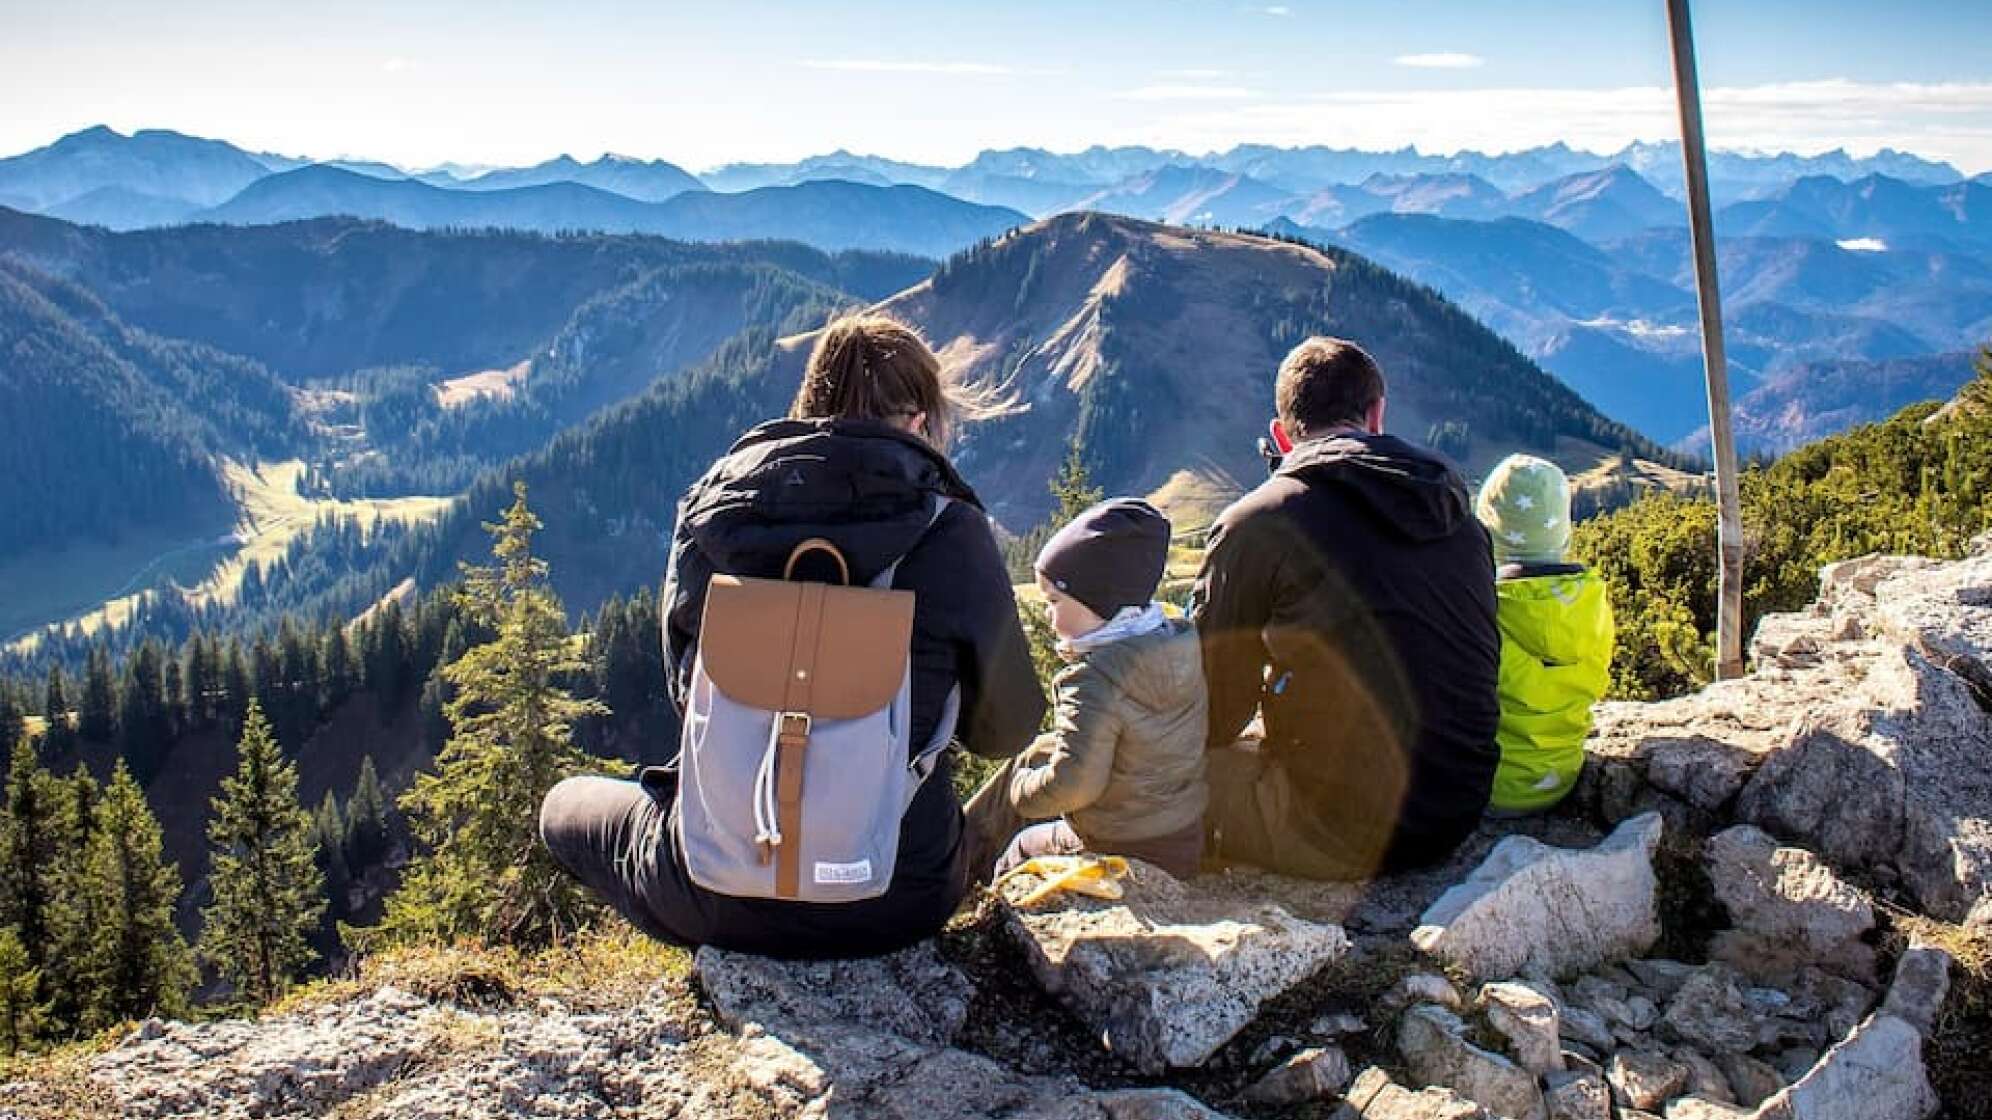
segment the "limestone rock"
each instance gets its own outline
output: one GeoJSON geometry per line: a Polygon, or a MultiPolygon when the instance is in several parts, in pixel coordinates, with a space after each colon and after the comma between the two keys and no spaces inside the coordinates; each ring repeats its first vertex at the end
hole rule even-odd
{"type": "Polygon", "coordinates": [[[1848,1038],[1826,1053],[1806,1075],[1762,1104],[1757,1114],[1762,1120],[1920,1120],[1935,1113],[1938,1102],[1928,1082],[1921,1055],[1922,1034],[1910,1023],[1893,1015],[1877,1014],[1859,1026],[1848,1038]]]}
{"type": "Polygon", "coordinates": [[[1564,1068],[1560,1042],[1559,1016],[1554,1003],[1541,993],[1517,983],[1493,983],[1482,986],[1479,998],[1490,1027],[1507,1039],[1518,1064],[1538,1076],[1564,1068]]]}
{"type": "Polygon", "coordinates": [[[1687,1090],[1690,1095],[1721,1104],[1735,1104],[1735,1098],[1725,1074],[1714,1062],[1690,1047],[1677,1047],[1669,1052],[1672,1057],[1690,1069],[1690,1076],[1687,1090]]]}
{"type": "Polygon", "coordinates": [[[1992,721],[1992,548],[1952,564],[1873,556],[1827,569],[1818,602],[1802,613],[1768,616],[1759,623],[1753,673],[1673,701],[1600,705],[1581,794],[1610,820],[1653,806],[1744,820],[1839,867],[1899,878],[1924,913],[1969,925],[1992,922],[1992,721]]]}
{"type": "Polygon", "coordinates": [[[1107,1120],[1228,1120],[1225,1116],[1179,1090],[1160,1088],[1143,1088],[1106,1091],[1093,1094],[1092,1099],[1104,1110],[1107,1120]]]}
{"type": "Polygon", "coordinates": [[[259,1024],[240,1019],[201,1025],[148,1020],[119,1046],[91,1060],[92,1079],[107,1086],[124,1115],[134,1117],[190,1116],[246,1117],[284,1109],[325,1109],[382,1085],[434,1047],[440,1031],[457,1023],[442,1009],[395,988],[383,987],[367,998],[318,1013],[294,1017],[283,1031],[258,1030],[259,1024]]]}
{"type": "Polygon", "coordinates": [[[1361,1017],[1346,1011],[1339,1011],[1320,1015],[1308,1025],[1307,1034],[1322,1038],[1333,1039],[1360,1033],[1368,1029],[1367,1025],[1361,1017]]]}
{"type": "Polygon", "coordinates": [[[1952,955],[1937,946],[1917,944],[1906,949],[1899,960],[1882,1007],[1883,1012],[1904,1019],[1927,1036],[1948,994],[1952,955]]]}
{"type": "Polygon", "coordinates": [[[1667,1104],[1664,1115],[1666,1120],[1748,1120],[1752,1115],[1751,1110],[1740,1108],[1731,1103],[1716,1101],[1692,1095],[1677,1098],[1667,1104]]]}
{"type": "Polygon", "coordinates": [[[1426,910],[1411,938],[1418,946],[1477,977],[1493,979],[1525,974],[1558,975],[1640,954],[1659,937],[1656,886],[1651,857],[1663,827],[1659,816],[1649,814],[1625,822],[1594,849],[1584,850],[1555,849],[1524,836],[1510,836],[1497,845],[1480,866],[1426,910]]]}
{"type": "Polygon", "coordinates": [[[1858,939],[1874,925],[1874,910],[1865,895],[1845,883],[1811,853],[1800,848],[1780,846],[1775,839],[1752,825],[1736,825],[1709,839],[1705,858],[1715,895],[1728,911],[1735,928],[1718,934],[1712,953],[1757,978],[1791,973],[1803,964],[1836,963],[1855,975],[1872,975],[1872,951],[1858,939]]]}
{"type": "Polygon", "coordinates": [[[1602,1054],[1608,1052],[1615,1047],[1616,1039],[1610,1025],[1598,1014],[1586,1008],[1572,1005],[1563,1009],[1560,1016],[1559,1029],[1563,1038],[1579,1043],[1602,1054]]]}
{"type": "Polygon", "coordinates": [[[1900,875],[1924,911],[1955,922],[1992,923],[1992,827],[1988,827],[1985,806],[1992,803],[1992,586],[1992,554],[1948,564],[1902,568],[1876,578],[1866,596],[1856,587],[1836,586],[1837,610],[1857,613],[1869,652],[1865,675],[1853,695],[1799,723],[1788,746],[1769,757],[1739,796],[1739,816],[1814,850],[1836,865],[1890,870],[1900,875]]]}
{"type": "Polygon", "coordinates": [[[1675,961],[1657,959],[1636,959],[1625,962],[1624,968],[1661,999],[1673,996],[1695,970],[1695,966],[1675,961]]]}
{"type": "Polygon", "coordinates": [[[865,1026],[929,1045],[946,1045],[962,1027],[975,987],[961,971],[940,958],[931,940],[885,956],[855,960],[786,961],[706,947],[695,953],[692,970],[723,1024],[736,1031],[751,1023],[836,1023],[865,1026]]]}
{"type": "Polygon", "coordinates": [[[1450,1011],[1430,1004],[1414,1007],[1400,1020],[1397,1045],[1408,1072],[1423,1084],[1443,1086],[1483,1106],[1496,1115],[1524,1120],[1543,1117],[1544,1106],[1535,1076],[1504,1057],[1468,1043],[1464,1021],[1450,1011]]]}
{"type": "Polygon", "coordinates": [[[1477,1103],[1442,1087],[1434,1086],[1415,1091],[1397,1085],[1380,1069],[1371,1066],[1361,1073],[1346,1093],[1344,1105],[1335,1112],[1335,1120],[1491,1120],[1488,1111],[1477,1103]]]}
{"type": "Polygon", "coordinates": [[[1591,1071],[1573,1071],[1550,1075],[1545,1081],[1544,1097],[1548,1120],[1612,1120],[1612,1104],[1610,1087],[1603,1076],[1591,1071]]]}
{"type": "Polygon", "coordinates": [[[1786,1079],[1771,1065],[1750,1055],[1724,1055],[1716,1060],[1725,1076],[1737,1104],[1747,1108],[1754,1108],[1785,1087],[1786,1079]]]}
{"type": "Polygon", "coordinates": [[[1039,983],[1097,1033],[1107,1048],[1147,1074],[1201,1063],[1256,1017],[1260,1006],[1347,952],[1349,942],[1341,927],[1300,920],[1275,905],[1240,906],[1236,900],[1205,895],[1152,866],[1135,861],[1119,902],[1061,895],[1026,909],[1017,904],[1038,885],[1031,875],[1010,876],[998,888],[1005,905],[1005,920],[1039,983]]]}
{"type": "Polygon", "coordinates": [[[1376,1001],[1380,1009],[1386,1012],[1394,1012],[1417,1003],[1433,1003],[1454,1011],[1463,1010],[1464,1002],[1458,990],[1445,976],[1435,973],[1414,973],[1403,977],[1376,1001]]]}
{"type": "Polygon", "coordinates": [[[1339,1047],[1328,1046],[1303,1050],[1270,1071],[1244,1092],[1244,1099],[1257,1103],[1276,1105],[1292,1105],[1331,1098],[1350,1082],[1350,1069],[1347,1057],[1339,1047]]]}
{"type": "Polygon", "coordinates": [[[1680,1094],[1686,1089],[1693,1072],[1688,1066],[1658,1052],[1626,1050],[1614,1055],[1607,1071],[1607,1079],[1613,1088],[1615,1095],[1626,1107],[1650,1111],[1660,1107],[1668,1100],[1680,1094]]]}
{"type": "Polygon", "coordinates": [[[1708,1053],[1723,1054],[1747,1052],[1759,1044],[1760,1021],[1744,995],[1738,973],[1727,964],[1712,963],[1699,969],[1686,981],[1669,1002],[1664,1019],[1665,1025],[1674,1036],[1708,1053]]]}

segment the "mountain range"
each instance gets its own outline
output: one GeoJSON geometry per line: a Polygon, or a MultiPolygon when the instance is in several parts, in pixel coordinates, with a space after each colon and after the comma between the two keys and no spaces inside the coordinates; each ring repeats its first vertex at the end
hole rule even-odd
{"type": "MultiPolygon", "coordinates": [[[[0,266],[7,270],[0,348],[41,357],[8,366],[5,440],[20,469],[0,476],[0,501],[19,513],[0,543],[0,566],[31,573],[70,546],[138,538],[169,550],[229,532],[224,465],[295,461],[303,500],[470,494],[464,518],[359,552],[349,539],[297,554],[240,609],[354,613],[406,578],[433,585],[483,544],[476,525],[513,477],[529,478],[577,611],[655,579],[676,493],[739,431],[787,406],[815,328],[834,312],[871,304],[920,328],[957,374],[1005,405],[966,431],[955,453],[1007,531],[1027,532],[1050,508],[1046,480],[1075,445],[1102,486],[1150,496],[1194,525],[1264,471],[1252,443],[1270,413],[1272,375],[1284,350],[1310,332],[1344,333],[1369,345],[1392,375],[1393,426],[1417,439],[1434,435],[1474,470],[1517,447],[1555,456],[1579,470],[1627,449],[1665,461],[1666,452],[1596,410],[1443,298],[1346,251],[1090,213],[1060,216],[976,245],[940,263],[878,253],[831,254],[781,241],[702,245],[631,235],[408,229],[342,218],[242,227],[212,224],[119,233],[0,210],[0,266]],[[185,501],[155,502],[153,486],[166,486],[185,501]]],[[[173,610],[171,588],[145,617],[168,630],[243,622],[224,604],[173,610]]],[[[131,582],[125,569],[100,594],[131,582]]]]}
{"type": "MultiPolygon", "coordinates": [[[[1250,447],[1266,386],[1253,383],[1203,395],[1175,369],[1211,363],[1269,373],[1284,343],[1313,328],[1349,331],[1411,371],[1459,337],[1477,340],[1446,360],[1479,368],[1412,376],[1394,408],[1413,436],[1438,434],[1471,467],[1509,445],[1601,455],[1650,437],[1693,450],[1706,420],[1693,280],[1669,145],[1635,145],[1604,157],[1558,145],[1501,155],[1240,147],[1200,156],[1138,147],[987,151],[954,168],[838,151],[787,164],[729,164],[700,178],[662,160],[556,158],[527,168],[410,170],[361,158],[314,163],[154,129],[127,136],[97,127],[1,163],[0,258],[7,269],[7,339],[47,358],[45,393],[12,369],[18,417],[67,413],[98,398],[103,429],[136,432],[159,479],[212,472],[212,462],[284,457],[308,464],[304,486],[331,498],[451,494],[605,409],[730,356],[699,392],[740,381],[744,338],[803,333],[833,310],[877,301],[924,327],[960,369],[1009,393],[1036,418],[982,425],[960,449],[966,463],[992,463],[991,508],[1020,533],[1043,512],[1042,478],[1076,439],[1105,480],[1188,506],[1233,492],[1257,469],[1250,447]],[[1529,401],[1508,417],[1476,378],[1522,379],[1529,401]],[[1155,459],[1116,432],[1160,423],[1177,449],[1155,459]],[[1584,434],[1551,435],[1543,417],[1595,416],[1584,434]],[[1543,397],[1534,361],[1576,395],[1543,397]],[[227,405],[231,378],[255,404],[227,405]],[[1178,413],[1214,420],[1177,428],[1178,413]]],[[[1871,157],[1716,155],[1725,318],[1745,451],[1772,451],[1894,407],[1893,385],[1941,394],[1969,371],[1954,358],[1992,336],[1992,180],[1889,150],[1871,157]]],[[[119,533],[119,517],[46,523],[0,550],[119,533]]],[[[205,530],[218,490],[201,481],[189,506],[159,505],[161,532],[205,530]]],[[[98,469],[90,501],[119,509],[119,475],[98,469]]],[[[20,423],[21,445],[36,449],[58,433],[20,423]]]]}

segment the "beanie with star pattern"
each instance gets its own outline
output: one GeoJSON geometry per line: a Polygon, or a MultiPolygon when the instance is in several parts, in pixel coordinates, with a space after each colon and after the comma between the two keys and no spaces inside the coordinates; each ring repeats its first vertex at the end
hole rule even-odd
{"type": "Polygon", "coordinates": [[[1496,465],[1480,488],[1475,507],[1477,517],[1489,531],[1497,563],[1540,564],[1562,564],[1570,540],[1570,485],[1564,472],[1553,463],[1536,457],[1515,453],[1496,465]]]}

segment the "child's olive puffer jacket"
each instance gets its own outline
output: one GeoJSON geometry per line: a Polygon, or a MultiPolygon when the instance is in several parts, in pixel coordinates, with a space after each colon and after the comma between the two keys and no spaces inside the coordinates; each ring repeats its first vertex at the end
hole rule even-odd
{"type": "Polygon", "coordinates": [[[1209,795],[1204,778],[1206,699],[1200,648],[1193,625],[1172,619],[1166,627],[1088,651],[1056,676],[1055,728],[1039,738],[1020,760],[1008,793],[1020,815],[1038,820],[1064,816],[1080,836],[1089,841],[1140,841],[1178,832],[1200,821],[1209,795]]]}

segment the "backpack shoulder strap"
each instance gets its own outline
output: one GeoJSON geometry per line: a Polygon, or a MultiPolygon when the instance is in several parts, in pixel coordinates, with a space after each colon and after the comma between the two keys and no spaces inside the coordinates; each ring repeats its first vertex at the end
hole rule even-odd
{"type": "Polygon", "coordinates": [[[936,493],[934,497],[933,508],[925,525],[904,554],[890,564],[871,582],[870,587],[878,589],[890,589],[899,566],[904,560],[927,536],[953,501],[944,494],[936,493]]]}

